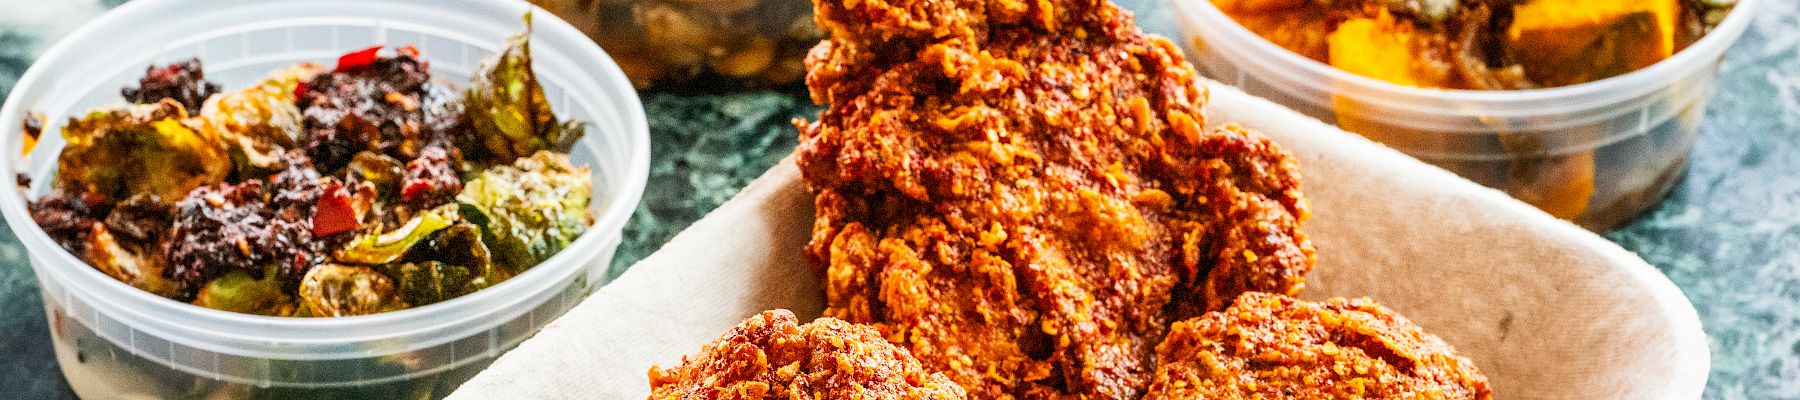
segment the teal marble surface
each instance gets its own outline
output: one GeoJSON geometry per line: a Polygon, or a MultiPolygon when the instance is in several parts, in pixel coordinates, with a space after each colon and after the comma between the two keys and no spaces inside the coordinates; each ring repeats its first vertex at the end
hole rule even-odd
{"type": "MultiPolygon", "coordinates": [[[[1637,221],[1605,236],[1637,253],[1667,274],[1695,304],[1709,336],[1713,366],[1705,399],[1800,399],[1800,0],[1766,0],[1745,38],[1732,50],[1722,70],[1718,90],[1710,104],[1689,170],[1670,197],[1637,221]]],[[[795,146],[790,118],[813,115],[817,110],[798,89],[783,90],[720,94],[673,93],[654,90],[641,92],[651,124],[653,163],[645,198],[626,229],[624,242],[612,267],[615,274],[656,249],[671,236],[717,206],[795,146]]],[[[0,225],[0,399],[72,398],[51,353],[36,281],[13,234],[0,225]]],[[[63,32],[122,0],[72,0],[52,3],[55,12],[45,12],[40,1],[0,0],[0,93],[6,93],[36,53],[63,32]]],[[[1147,31],[1174,37],[1178,28],[1165,0],[1122,0],[1123,5],[1138,12],[1139,23],[1147,31]]]]}
{"type": "Polygon", "coordinates": [[[790,121],[795,118],[816,116],[818,112],[798,86],[785,91],[763,91],[714,95],[686,95],[648,92],[642,93],[652,137],[652,165],[644,197],[625,229],[623,242],[611,266],[611,273],[616,276],[632,264],[653,252],[676,233],[726,201],[740,189],[790,153],[796,144],[796,134],[790,121]]]}

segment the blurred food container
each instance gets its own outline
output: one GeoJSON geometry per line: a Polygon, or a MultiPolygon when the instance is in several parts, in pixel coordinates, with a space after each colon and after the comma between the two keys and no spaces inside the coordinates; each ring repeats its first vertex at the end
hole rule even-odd
{"type": "MultiPolygon", "coordinates": [[[[543,15],[534,18],[534,67],[557,114],[590,123],[588,133],[570,154],[574,163],[592,166],[595,224],[571,246],[530,270],[491,288],[431,305],[374,315],[333,318],[284,318],[226,312],[178,302],[131,287],[89,266],[53,242],[28,214],[26,199],[47,191],[63,141],[59,134],[45,135],[32,157],[0,163],[0,176],[27,175],[37,187],[0,194],[0,211],[26,248],[41,286],[54,349],[68,383],[83,398],[126,399],[179,398],[439,398],[571,307],[604,282],[606,266],[620,240],[622,226],[638,202],[648,173],[648,132],[642,109],[624,74],[582,33],[562,21],[543,15]]],[[[246,85],[272,69],[304,61],[329,63],[345,52],[377,44],[417,46],[440,80],[464,81],[516,31],[530,6],[522,1],[456,0],[337,0],[331,1],[139,0],[120,7],[87,24],[51,48],[28,71],[0,111],[0,120],[20,121],[29,109],[51,117],[45,131],[59,132],[64,118],[100,105],[120,104],[119,89],[140,75],[145,65],[195,57],[205,60],[208,78],[231,87],[246,85]]],[[[21,155],[22,131],[16,121],[0,125],[0,151],[21,155]]]]}
{"type": "Polygon", "coordinates": [[[803,60],[806,54],[823,36],[813,23],[811,2],[804,0],[530,0],[563,18],[587,33],[610,53],[638,88],[660,83],[719,82],[708,78],[726,78],[753,86],[773,86],[797,82],[805,76],[803,60]]]}
{"type": "Polygon", "coordinates": [[[1699,18],[1716,26],[1685,49],[1647,67],[1605,79],[1559,87],[1518,90],[1453,90],[1404,86],[1347,72],[1277,45],[1237,23],[1210,0],[1173,0],[1193,61],[1207,75],[1383,143],[1472,180],[1506,192],[1549,213],[1593,230],[1605,230],[1624,223],[1665,196],[1684,169],[1725,52],[1743,33],[1759,0],[1739,0],[1731,13],[1706,12],[1699,18]]]}

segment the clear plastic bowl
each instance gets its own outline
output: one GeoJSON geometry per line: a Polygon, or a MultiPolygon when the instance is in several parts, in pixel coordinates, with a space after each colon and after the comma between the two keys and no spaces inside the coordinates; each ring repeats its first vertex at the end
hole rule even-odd
{"type": "Polygon", "coordinates": [[[62,141],[59,134],[63,121],[93,107],[125,104],[118,91],[153,64],[200,56],[209,78],[229,88],[244,86],[274,69],[304,60],[330,65],[342,53],[376,44],[417,46],[438,78],[460,83],[523,26],[520,18],[531,7],[522,1],[435,0],[315,1],[143,0],[128,3],[83,26],[48,50],[25,74],[0,113],[0,154],[20,155],[22,112],[36,110],[52,118],[31,157],[0,164],[0,176],[29,175],[35,187],[0,194],[0,210],[27,250],[41,286],[58,361],[75,393],[87,398],[439,398],[581,300],[605,279],[604,272],[648,177],[648,130],[640,102],[621,70],[581,32],[540,9],[534,17],[534,66],[557,113],[592,123],[572,157],[593,170],[596,223],[570,247],[528,271],[491,288],[440,303],[377,315],[337,318],[282,318],[223,312],[174,301],[132,288],[99,272],[58,246],[29,218],[26,201],[46,191],[62,141]]]}
{"type": "Polygon", "coordinates": [[[1555,215],[1594,230],[1605,230],[1623,223],[1663,198],[1683,171],[1724,53],[1745,31],[1759,0],[1740,0],[1730,15],[1701,39],[1666,60],[1621,76],[1565,87],[1504,91],[1451,90],[1409,87],[1352,74],[1282,48],[1238,24],[1209,0],[1172,0],[1194,62],[1204,74],[1370,138],[1485,185],[1497,188],[1555,215]]]}

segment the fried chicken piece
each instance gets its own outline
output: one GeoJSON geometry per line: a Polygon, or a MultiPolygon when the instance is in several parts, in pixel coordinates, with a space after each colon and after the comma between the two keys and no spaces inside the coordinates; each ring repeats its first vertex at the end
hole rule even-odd
{"type": "Polygon", "coordinates": [[[825,317],[802,325],[789,310],[770,310],[747,319],[679,366],[666,370],[654,367],[648,372],[652,390],[651,399],[920,399],[961,399],[966,397],[965,391],[941,373],[929,373],[905,350],[888,343],[872,328],[825,317]]]}
{"type": "Polygon", "coordinates": [[[1146,399],[1282,398],[1289,399],[1334,399],[1355,398],[1378,399],[1490,399],[1492,394],[1485,378],[1469,360],[1455,355],[1452,348],[1436,336],[1430,335],[1403,317],[1369,300],[1336,298],[1317,303],[1267,293],[1247,293],[1226,310],[1175,324],[1167,340],[1157,348],[1160,363],[1146,399]]]}
{"type": "Polygon", "coordinates": [[[990,1],[976,0],[867,0],[855,2],[815,1],[817,21],[831,36],[808,56],[808,84],[815,101],[829,106],[816,122],[802,123],[797,163],[816,197],[816,221],[807,256],[826,276],[827,316],[872,325],[930,369],[945,372],[977,398],[1138,398],[1149,382],[1155,349],[1172,322],[1222,308],[1246,290],[1296,294],[1313,263],[1313,249],[1298,228],[1306,214],[1296,162],[1263,136],[1236,127],[1206,128],[1206,93],[1173,43],[1141,34],[1126,12],[1103,0],[990,1]]]}

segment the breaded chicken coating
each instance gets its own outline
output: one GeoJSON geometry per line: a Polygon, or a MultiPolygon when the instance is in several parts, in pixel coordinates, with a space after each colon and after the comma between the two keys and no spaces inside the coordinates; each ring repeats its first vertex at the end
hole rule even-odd
{"type": "Polygon", "coordinates": [[[789,310],[771,310],[749,318],[677,367],[666,370],[654,367],[649,372],[653,399],[908,399],[925,400],[966,398],[965,391],[940,373],[929,373],[905,350],[888,343],[874,329],[830,318],[821,318],[811,323],[800,324],[789,310]]]}
{"type": "Polygon", "coordinates": [[[1252,293],[1241,296],[1231,308],[1175,324],[1165,342],[1158,347],[1159,368],[1146,400],[1175,399],[1491,399],[1491,392],[1486,379],[1468,359],[1457,356],[1449,345],[1399,315],[1367,299],[1336,298],[1316,303],[1273,294],[1252,293]]]}
{"type": "Polygon", "coordinates": [[[1314,261],[1313,249],[1299,228],[1306,215],[1297,162],[1262,135],[1232,126],[1208,128],[1206,91],[1173,43],[1140,33],[1129,13],[1103,0],[821,0],[815,2],[818,24],[831,35],[808,56],[808,84],[815,101],[828,106],[816,122],[800,122],[801,142],[796,161],[815,196],[816,218],[808,255],[827,281],[827,316],[871,325],[934,371],[943,371],[977,398],[1138,398],[1150,381],[1155,350],[1172,322],[1221,309],[1247,290],[1297,294],[1314,261]]]}

